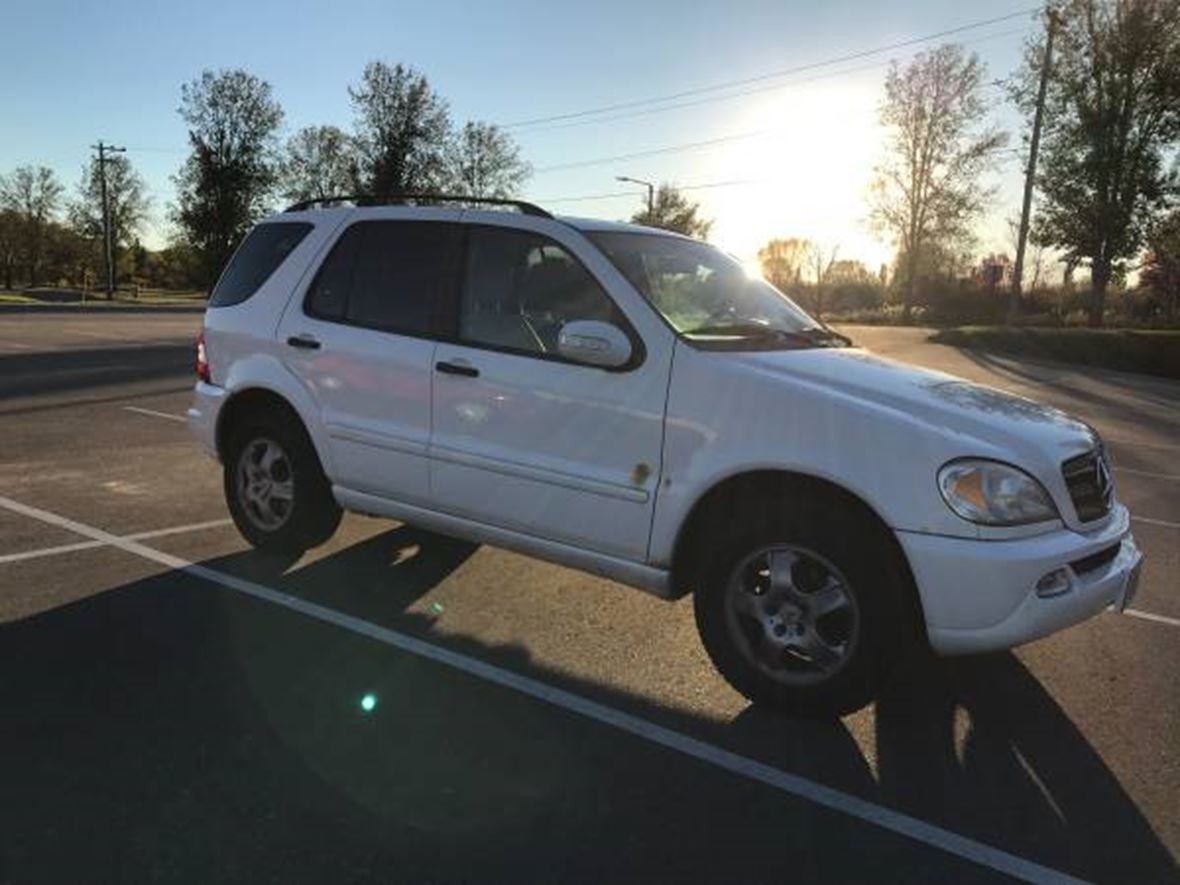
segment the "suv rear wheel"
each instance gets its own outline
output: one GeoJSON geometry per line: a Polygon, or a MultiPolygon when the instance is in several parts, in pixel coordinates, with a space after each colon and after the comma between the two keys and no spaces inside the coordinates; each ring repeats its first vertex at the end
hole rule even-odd
{"type": "Polygon", "coordinates": [[[324,542],[333,534],[341,519],[342,511],[333,496],[314,449],[303,428],[284,416],[270,414],[250,418],[232,432],[224,457],[224,492],[234,522],[245,539],[260,549],[288,552],[300,552],[324,542]]]}
{"type": "Polygon", "coordinates": [[[735,528],[722,538],[695,601],[696,620],[707,652],[725,679],[751,701],[792,714],[824,717],[842,715],[862,707],[874,697],[915,633],[907,597],[909,580],[881,535],[881,529],[856,513],[819,507],[796,513],[761,513],[749,525],[735,528]]]}

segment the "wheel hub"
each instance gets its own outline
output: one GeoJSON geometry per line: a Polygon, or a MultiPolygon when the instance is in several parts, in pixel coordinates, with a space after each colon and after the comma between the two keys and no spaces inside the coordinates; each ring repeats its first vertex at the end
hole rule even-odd
{"type": "Polygon", "coordinates": [[[779,546],[758,550],[736,567],[727,589],[728,614],[732,633],[744,657],[777,680],[794,684],[822,681],[839,670],[851,654],[859,635],[859,612],[845,578],[824,557],[802,548],[779,546]]]}
{"type": "Polygon", "coordinates": [[[247,517],[258,527],[267,531],[275,531],[285,523],[290,515],[294,498],[293,478],[290,461],[284,450],[272,440],[261,438],[253,441],[244,447],[239,458],[236,472],[239,501],[247,517]]]}

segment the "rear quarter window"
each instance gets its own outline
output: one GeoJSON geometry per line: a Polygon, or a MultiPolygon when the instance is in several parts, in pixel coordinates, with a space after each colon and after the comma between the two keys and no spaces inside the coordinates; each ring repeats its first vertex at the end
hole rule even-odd
{"type": "Polygon", "coordinates": [[[257,225],[239,246],[217,283],[210,297],[209,306],[220,307],[238,304],[250,298],[265,282],[312,229],[313,225],[305,222],[276,222],[257,225]]]}

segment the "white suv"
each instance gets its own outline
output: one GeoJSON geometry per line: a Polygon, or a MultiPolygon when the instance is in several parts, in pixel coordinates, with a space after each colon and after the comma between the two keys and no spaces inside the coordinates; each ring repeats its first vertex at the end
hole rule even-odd
{"type": "Polygon", "coordinates": [[[868,703],[905,650],[924,644],[943,654],[1006,648],[1047,634],[1130,600],[1141,564],[1125,507],[1116,503],[1103,446],[1091,427],[1058,411],[999,391],[873,356],[824,326],[727,255],[705,243],[643,227],[553,216],[525,202],[403,198],[306,202],[259,224],[241,245],[213,291],[198,348],[198,382],[188,422],[205,447],[222,461],[228,506],[241,533],[257,547],[304,550],[330,537],[344,509],[380,515],[590,571],[671,599],[692,591],[702,642],[724,677],[751,700],[798,713],[829,715],[868,703]]]}

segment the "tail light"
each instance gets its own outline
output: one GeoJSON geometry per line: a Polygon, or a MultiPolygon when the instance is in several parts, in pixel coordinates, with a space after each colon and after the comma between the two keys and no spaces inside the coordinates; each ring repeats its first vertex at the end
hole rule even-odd
{"type": "Polygon", "coordinates": [[[201,382],[211,383],[211,373],[207,353],[204,331],[203,328],[196,339],[196,374],[201,382]]]}

